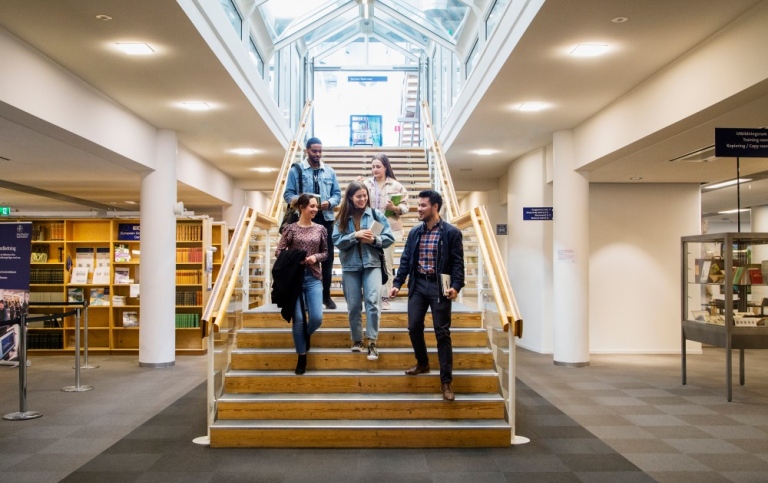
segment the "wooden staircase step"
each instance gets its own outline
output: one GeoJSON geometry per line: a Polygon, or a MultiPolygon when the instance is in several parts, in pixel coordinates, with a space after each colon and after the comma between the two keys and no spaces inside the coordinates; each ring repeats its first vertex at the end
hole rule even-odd
{"type": "MultiPolygon", "coordinates": [[[[367,352],[360,353],[352,352],[349,348],[341,349],[313,349],[308,353],[307,370],[399,370],[404,370],[416,363],[412,348],[393,348],[379,347],[379,359],[375,361],[366,360],[367,352]]],[[[297,354],[293,348],[282,348],[278,349],[237,349],[232,351],[231,362],[231,370],[294,370],[297,360],[297,354]]],[[[453,348],[453,366],[454,370],[477,369],[490,369],[494,367],[493,353],[487,348],[453,348]]],[[[436,348],[429,351],[430,365],[435,368],[439,367],[436,348]]]]}
{"type": "Polygon", "coordinates": [[[511,441],[511,427],[503,420],[370,420],[365,421],[287,420],[216,421],[211,428],[211,447],[260,447],[307,448],[334,447],[339,448],[388,447],[397,448],[508,447],[511,441]]]}
{"type": "MultiPolygon", "coordinates": [[[[370,372],[352,371],[311,371],[302,376],[297,376],[291,371],[228,371],[225,377],[225,392],[230,393],[361,393],[438,393],[440,388],[439,368],[434,368],[432,372],[415,376],[405,375],[403,370],[370,372]]],[[[454,370],[452,386],[455,393],[497,393],[499,388],[498,374],[493,370],[454,370]]]]}
{"type": "Polygon", "coordinates": [[[314,395],[292,394],[225,394],[218,400],[218,420],[264,420],[275,419],[279,420],[388,419],[504,419],[505,402],[499,394],[458,394],[454,402],[445,402],[440,393],[424,394],[337,394],[314,395]]]}
{"type": "MultiPolygon", "coordinates": [[[[268,328],[264,329],[252,328],[245,328],[238,331],[237,338],[238,348],[287,348],[294,347],[290,325],[286,324],[286,328],[268,328]]],[[[321,328],[312,335],[312,347],[337,348],[351,347],[352,342],[350,338],[349,329],[339,328],[321,328]]],[[[485,347],[487,343],[487,336],[484,329],[452,328],[451,333],[453,347],[485,347]]],[[[383,347],[411,347],[410,339],[406,329],[381,328],[379,332],[379,344],[383,347]]],[[[428,347],[437,347],[433,329],[427,328],[425,332],[425,340],[428,347]]]]}
{"type": "MultiPolygon", "coordinates": [[[[261,310],[243,313],[243,327],[258,328],[283,328],[289,325],[277,311],[268,312],[261,308],[261,310]]],[[[478,312],[465,312],[453,311],[452,316],[452,329],[459,328],[474,328],[481,327],[482,321],[482,314],[478,312]]],[[[336,311],[324,310],[322,328],[349,328],[347,309],[336,311]]],[[[382,316],[380,320],[380,328],[407,327],[407,313],[403,311],[393,310],[382,311],[382,316]]],[[[429,312],[425,318],[425,326],[432,327],[432,318],[429,312]]],[[[364,312],[363,322],[366,318],[364,312]]]]}

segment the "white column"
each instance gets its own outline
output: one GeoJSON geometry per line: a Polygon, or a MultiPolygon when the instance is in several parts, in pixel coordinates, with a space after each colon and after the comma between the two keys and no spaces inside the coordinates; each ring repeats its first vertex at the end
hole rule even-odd
{"type": "Polygon", "coordinates": [[[159,130],[156,143],[156,170],[142,174],[141,187],[141,239],[140,244],[141,256],[139,365],[143,367],[166,367],[175,365],[175,223],[174,205],[177,197],[176,174],[177,140],[175,131],[159,130]]]}
{"type": "Polygon", "coordinates": [[[589,312],[588,308],[589,294],[589,185],[587,177],[574,170],[574,138],[572,130],[554,132],[553,139],[553,291],[554,311],[553,332],[554,364],[559,365],[580,366],[589,365],[589,312]]]}

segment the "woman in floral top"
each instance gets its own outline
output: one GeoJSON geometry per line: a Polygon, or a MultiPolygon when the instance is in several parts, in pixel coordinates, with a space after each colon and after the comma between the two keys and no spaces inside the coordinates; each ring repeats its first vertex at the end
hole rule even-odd
{"type": "MultiPolygon", "coordinates": [[[[370,206],[383,212],[387,218],[396,242],[400,241],[403,236],[403,229],[401,217],[409,212],[408,193],[401,183],[397,181],[391,167],[388,157],[384,153],[373,156],[371,165],[372,177],[363,180],[370,194],[370,206]]],[[[387,271],[389,275],[388,281],[382,287],[381,296],[382,300],[381,307],[386,310],[390,308],[389,299],[389,293],[391,289],[393,277],[393,258],[395,247],[395,242],[384,250],[387,271]]]]}
{"type": "Polygon", "coordinates": [[[306,250],[307,255],[303,263],[305,268],[302,295],[308,315],[305,334],[301,303],[301,299],[297,299],[292,326],[293,339],[298,357],[297,366],[295,370],[295,374],[304,374],[306,367],[306,354],[310,347],[310,337],[320,326],[322,322],[322,285],[321,262],[328,258],[327,232],[324,226],[311,222],[318,211],[319,206],[315,197],[305,193],[300,195],[294,203],[301,213],[298,221],[285,226],[283,233],[277,245],[276,256],[283,250],[288,249],[306,250]]]}

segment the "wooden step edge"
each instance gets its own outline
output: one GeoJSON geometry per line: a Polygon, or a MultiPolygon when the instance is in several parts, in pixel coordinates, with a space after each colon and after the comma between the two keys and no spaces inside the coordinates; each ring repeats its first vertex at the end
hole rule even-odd
{"type": "MultiPolygon", "coordinates": [[[[307,379],[311,378],[326,377],[356,377],[360,376],[373,377],[384,377],[401,376],[410,378],[421,377],[435,377],[439,378],[439,368],[433,368],[430,373],[422,374],[415,376],[411,376],[405,375],[403,370],[378,370],[374,372],[363,370],[315,370],[305,373],[302,377],[307,379]]],[[[226,378],[264,377],[297,377],[293,370],[261,370],[234,369],[227,371],[226,378]]],[[[463,369],[459,370],[453,370],[452,374],[454,378],[483,377],[498,377],[498,372],[493,369],[463,369]]]]}
{"type": "MultiPolygon", "coordinates": [[[[283,328],[267,327],[246,327],[238,329],[237,334],[275,334],[292,333],[292,327],[286,323],[287,327],[283,328]]],[[[451,327],[451,334],[474,334],[487,332],[485,328],[469,328],[461,327],[455,328],[451,327]]],[[[321,327],[316,332],[331,333],[340,333],[349,334],[349,328],[339,327],[321,327]]],[[[385,327],[379,328],[379,334],[386,334],[408,332],[407,327],[397,328],[385,327]]],[[[434,333],[433,327],[425,327],[425,333],[434,333]]]]}
{"type": "MultiPolygon", "coordinates": [[[[313,394],[279,393],[226,393],[218,398],[218,402],[223,403],[283,402],[287,403],[306,402],[377,402],[381,401],[394,402],[439,402],[443,401],[441,393],[321,393],[313,394]]],[[[503,397],[497,393],[461,393],[456,395],[456,400],[472,402],[504,402],[503,397]]]]}
{"type": "MultiPolygon", "coordinates": [[[[295,348],[236,348],[231,351],[231,355],[296,355],[295,348]]],[[[309,354],[324,355],[338,355],[342,354],[359,355],[362,353],[353,352],[348,348],[313,348],[309,354]]],[[[453,354],[469,354],[492,355],[493,351],[487,347],[452,347],[453,354]]],[[[379,354],[413,354],[413,349],[409,347],[396,347],[392,348],[377,346],[379,354]]],[[[428,353],[432,353],[437,354],[437,347],[428,347],[428,353]]]]}
{"type": "Polygon", "coordinates": [[[510,425],[505,420],[471,419],[456,420],[436,419],[394,420],[375,419],[375,420],[247,420],[218,420],[213,423],[212,428],[223,429],[229,428],[238,429],[255,429],[270,428],[287,430],[316,428],[331,429],[364,429],[368,428],[385,429],[410,429],[414,430],[428,428],[437,428],[458,430],[467,429],[511,429],[510,425]]]}

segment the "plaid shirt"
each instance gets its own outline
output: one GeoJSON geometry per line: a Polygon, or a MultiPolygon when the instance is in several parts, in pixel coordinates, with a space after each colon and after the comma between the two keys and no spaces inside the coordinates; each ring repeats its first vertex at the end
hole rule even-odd
{"type": "Polygon", "coordinates": [[[439,220],[430,231],[425,224],[424,231],[420,240],[419,247],[418,272],[423,274],[434,275],[435,273],[437,250],[441,232],[441,224],[442,220],[439,220]]]}

